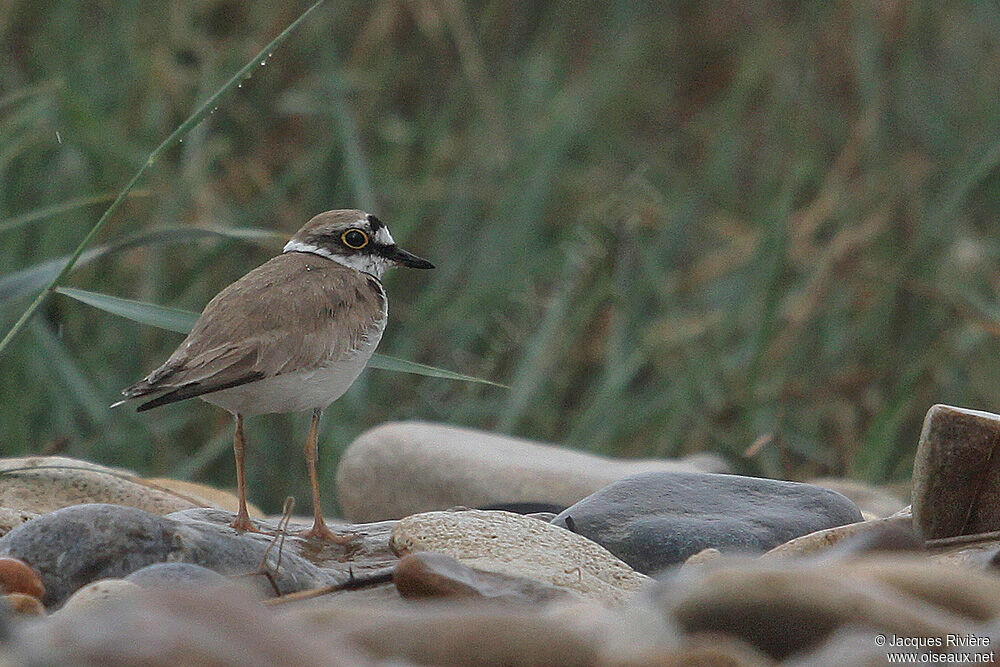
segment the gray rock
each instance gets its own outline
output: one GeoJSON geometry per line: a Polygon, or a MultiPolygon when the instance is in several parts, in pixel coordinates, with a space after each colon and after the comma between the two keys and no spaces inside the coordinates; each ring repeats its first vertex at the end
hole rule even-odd
{"type": "MultiPolygon", "coordinates": [[[[231,528],[198,521],[187,523],[134,508],[108,504],[86,504],[66,508],[49,513],[16,528],[0,539],[0,554],[20,558],[37,569],[46,587],[44,602],[47,606],[59,605],[73,592],[87,583],[103,578],[120,578],[151,564],[176,561],[198,564],[227,575],[239,575],[257,572],[265,557],[270,541],[263,536],[237,534],[231,528]]],[[[265,559],[277,588],[283,593],[322,586],[333,582],[335,578],[295,553],[282,553],[280,568],[276,568],[278,550],[272,548],[265,559]]]]}
{"type": "Polygon", "coordinates": [[[420,512],[446,509],[459,505],[469,507],[492,507],[505,503],[538,503],[565,507],[623,477],[646,471],[725,471],[725,463],[717,456],[698,454],[695,460],[631,460],[611,459],[570,449],[492,433],[450,426],[418,422],[399,422],[382,425],[359,436],[343,454],[337,472],[337,489],[343,514],[352,521],[370,521],[399,518],[420,512]]]}
{"type": "Polygon", "coordinates": [[[1000,530],[1000,439],[1000,415],[943,405],[933,405],[926,414],[913,467],[912,511],[914,524],[926,540],[1000,530]]]}
{"type": "Polygon", "coordinates": [[[209,591],[155,587],[146,589],[130,585],[108,603],[97,600],[55,613],[45,621],[21,624],[15,628],[13,639],[5,643],[0,659],[6,665],[100,665],[104,667],[187,665],[229,667],[269,667],[275,665],[292,665],[306,667],[366,667],[376,662],[348,643],[340,633],[289,624],[247,592],[235,586],[219,586],[209,591]]]}
{"type": "Polygon", "coordinates": [[[552,524],[570,529],[600,544],[640,572],[653,573],[680,562],[706,548],[714,548],[724,552],[762,553],[793,538],[816,531],[862,520],[861,513],[851,501],[836,492],[805,484],[732,475],[679,472],[657,472],[632,476],[614,483],[575,504],[553,519],[552,524]]]}
{"type": "Polygon", "coordinates": [[[209,587],[228,581],[226,577],[213,570],[192,563],[178,562],[165,562],[146,566],[129,574],[125,579],[142,587],[159,586],[205,586],[209,587]]]}

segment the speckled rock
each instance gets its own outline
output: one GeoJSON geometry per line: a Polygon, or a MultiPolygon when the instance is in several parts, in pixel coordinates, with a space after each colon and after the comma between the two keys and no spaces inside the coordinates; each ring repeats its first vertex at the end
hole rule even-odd
{"type": "Polygon", "coordinates": [[[28,511],[24,509],[19,509],[0,507],[0,536],[4,535],[12,529],[37,517],[40,513],[28,511]]]}
{"type": "MultiPolygon", "coordinates": [[[[0,506],[10,512],[25,512],[33,514],[43,514],[65,507],[87,503],[107,503],[135,507],[158,515],[199,506],[198,502],[183,497],[164,488],[156,488],[130,472],[63,457],[41,457],[33,457],[0,459],[0,472],[7,471],[0,476],[0,506]],[[22,468],[35,468],[35,470],[14,470],[22,468]]],[[[17,523],[8,519],[7,523],[17,523]]]]}
{"type": "Polygon", "coordinates": [[[914,463],[912,509],[914,525],[926,539],[933,539],[1000,530],[1000,415],[943,405],[934,405],[926,414],[914,463]]]}
{"type": "MultiPolygon", "coordinates": [[[[202,565],[224,574],[243,575],[257,572],[269,545],[269,540],[238,534],[230,528],[200,521],[183,522],[177,519],[155,515],[135,508],[103,504],[87,504],[65,508],[42,516],[13,530],[0,539],[0,555],[10,555],[26,561],[40,573],[47,591],[43,602],[48,606],[58,605],[81,586],[100,578],[120,578],[148,565],[170,561],[182,561],[202,565]]],[[[282,553],[280,569],[274,568],[279,554],[272,548],[266,560],[279,589],[282,593],[328,585],[335,578],[295,553],[282,553]]]]}
{"type": "Polygon", "coordinates": [[[423,513],[404,518],[394,528],[390,541],[393,550],[400,555],[423,551],[434,551],[450,555],[465,565],[481,570],[532,579],[575,592],[589,599],[610,603],[619,603],[627,599],[648,580],[600,546],[573,533],[528,517],[501,511],[468,510],[423,513]]]}
{"type": "Polygon", "coordinates": [[[77,613],[108,602],[118,602],[135,593],[140,587],[139,585],[120,578],[107,578],[94,581],[76,590],[66,600],[57,613],[62,614],[77,613]]]}
{"type": "Polygon", "coordinates": [[[660,472],[636,475],[618,481],[580,501],[557,516],[552,523],[580,534],[600,544],[640,572],[651,574],[680,563],[703,549],[715,548],[724,553],[762,553],[795,537],[830,527],[860,521],[863,517],[851,501],[836,492],[806,484],[733,475],[678,472],[660,472]]]}
{"type": "Polygon", "coordinates": [[[337,489],[343,514],[352,521],[371,521],[404,517],[411,514],[460,506],[482,508],[507,503],[539,503],[565,507],[622,477],[646,471],[725,471],[725,463],[718,457],[701,454],[690,460],[633,460],[611,459],[565,448],[488,432],[421,422],[399,422],[382,425],[359,436],[343,454],[337,472],[337,489]]]}

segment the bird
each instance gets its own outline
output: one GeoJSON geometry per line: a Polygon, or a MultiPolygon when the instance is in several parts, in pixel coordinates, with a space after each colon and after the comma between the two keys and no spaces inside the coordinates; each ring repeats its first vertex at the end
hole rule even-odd
{"type": "Polygon", "coordinates": [[[195,397],[226,410],[235,418],[234,447],[239,507],[231,526],[240,532],[260,532],[249,517],[246,499],[244,417],[277,413],[312,412],[305,453],[313,504],[314,524],[300,536],[345,544],[354,538],[332,532],[323,519],[317,470],[319,425],[323,410],[345,393],[363,370],[381,339],[387,320],[387,296],[381,280],[385,269],[397,266],[432,270],[434,264],[397,246],[387,226],[376,216],[359,210],[345,209],[319,213],[298,230],[277,255],[222,290],[206,306],[186,338],[163,364],[121,392],[124,397],[112,407],[140,398],[149,399],[137,408],[139,412],[195,397]]]}

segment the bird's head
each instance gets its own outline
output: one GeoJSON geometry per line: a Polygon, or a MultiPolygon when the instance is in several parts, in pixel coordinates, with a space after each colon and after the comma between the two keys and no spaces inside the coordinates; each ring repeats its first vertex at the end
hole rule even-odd
{"type": "Polygon", "coordinates": [[[435,268],[432,263],[398,247],[392,237],[387,226],[375,216],[358,210],[347,209],[328,211],[317,215],[296,232],[284,248],[284,252],[306,252],[320,255],[354,269],[368,273],[380,278],[385,269],[396,266],[424,269],[435,268]]]}

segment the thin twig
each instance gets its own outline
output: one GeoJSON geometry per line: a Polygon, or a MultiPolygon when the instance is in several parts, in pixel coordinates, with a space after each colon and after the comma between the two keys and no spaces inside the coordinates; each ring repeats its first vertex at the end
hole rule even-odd
{"type": "Polygon", "coordinates": [[[367,575],[355,576],[353,570],[349,570],[349,577],[347,581],[318,588],[291,593],[264,602],[269,605],[278,605],[290,602],[309,599],[336,592],[348,590],[356,590],[385,583],[391,582],[394,568],[384,568],[367,575]]]}
{"type": "Polygon", "coordinates": [[[966,544],[982,541],[993,540],[1000,538],[1000,530],[980,533],[962,535],[940,538],[930,539],[925,541],[925,547],[930,548],[942,547],[966,544]]]}

